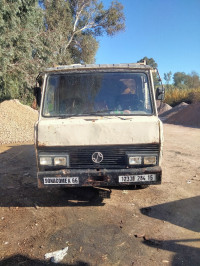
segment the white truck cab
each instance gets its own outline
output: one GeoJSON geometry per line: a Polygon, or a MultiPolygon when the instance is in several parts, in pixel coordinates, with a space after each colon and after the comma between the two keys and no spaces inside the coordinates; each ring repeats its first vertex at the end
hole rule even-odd
{"type": "MultiPolygon", "coordinates": [[[[38,171],[37,175],[39,187],[66,186],[78,187],[83,186],[94,186],[103,187],[108,186],[141,185],[160,184],[162,174],[161,163],[163,140],[162,122],[158,118],[152,73],[156,70],[146,64],[131,64],[93,65],[76,65],[62,66],[46,69],[42,74],[43,80],[39,118],[35,126],[35,143],[38,171]]],[[[162,99],[164,94],[163,88],[158,88],[157,93],[157,99],[162,99]]]]}

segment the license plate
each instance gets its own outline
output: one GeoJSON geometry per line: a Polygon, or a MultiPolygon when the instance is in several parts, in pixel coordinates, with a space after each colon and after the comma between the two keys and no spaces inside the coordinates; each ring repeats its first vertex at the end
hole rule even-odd
{"type": "Polygon", "coordinates": [[[44,184],[53,184],[51,185],[58,184],[79,184],[79,177],[65,177],[57,178],[51,177],[47,177],[45,178],[44,179],[44,184]]]}
{"type": "Polygon", "coordinates": [[[133,182],[141,182],[152,181],[156,181],[156,174],[149,174],[145,175],[133,175],[119,176],[119,181],[120,183],[133,182]]]}

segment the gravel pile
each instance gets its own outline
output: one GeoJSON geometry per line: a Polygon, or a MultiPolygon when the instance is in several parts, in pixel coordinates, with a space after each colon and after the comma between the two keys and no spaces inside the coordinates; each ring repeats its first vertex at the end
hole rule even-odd
{"type": "Polygon", "coordinates": [[[171,106],[167,104],[160,101],[159,102],[161,103],[157,103],[158,114],[160,115],[166,112],[167,111],[171,110],[173,108],[171,106]]]}
{"type": "Polygon", "coordinates": [[[183,102],[178,105],[172,108],[170,108],[170,109],[159,114],[161,117],[166,117],[167,119],[181,110],[188,106],[188,104],[184,102],[183,102]]]}
{"type": "Polygon", "coordinates": [[[25,142],[33,142],[34,140],[34,123],[37,121],[38,117],[38,111],[35,110],[28,106],[22,104],[17,100],[8,100],[10,101],[5,101],[1,103],[0,104],[0,144],[16,143],[25,142]]]}
{"type": "Polygon", "coordinates": [[[181,125],[198,128],[200,128],[200,103],[195,103],[187,106],[183,109],[179,110],[178,112],[171,116],[167,119],[164,121],[167,123],[181,125]]]}

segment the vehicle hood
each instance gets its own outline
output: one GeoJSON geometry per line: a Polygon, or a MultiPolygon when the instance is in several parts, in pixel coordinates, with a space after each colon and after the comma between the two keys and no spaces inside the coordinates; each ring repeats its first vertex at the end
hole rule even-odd
{"type": "Polygon", "coordinates": [[[137,144],[147,144],[154,143],[152,144],[160,143],[160,132],[161,122],[157,116],[129,116],[113,117],[110,116],[106,117],[74,117],[62,119],[54,118],[43,118],[38,121],[36,125],[36,144],[39,146],[60,146],[103,145],[114,145],[137,144]]]}

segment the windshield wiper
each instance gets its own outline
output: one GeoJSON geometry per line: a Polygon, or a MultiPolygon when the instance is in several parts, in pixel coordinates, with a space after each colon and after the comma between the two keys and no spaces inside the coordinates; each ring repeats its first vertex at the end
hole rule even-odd
{"type": "MultiPolygon", "coordinates": [[[[95,111],[87,113],[87,115],[103,115],[101,114],[105,115],[107,112],[114,111],[111,109],[107,109],[103,110],[95,111]]],[[[108,114],[110,114],[109,112],[108,114]]]]}
{"type": "MultiPolygon", "coordinates": [[[[75,114],[71,114],[61,115],[60,114],[59,119],[63,119],[72,117],[76,117],[77,115],[77,117],[84,116],[95,115],[99,116],[106,115],[106,111],[107,112],[113,111],[110,109],[104,109],[106,110],[101,110],[87,113],[75,114]]],[[[108,114],[110,114],[109,112],[108,114]]]]}
{"type": "Polygon", "coordinates": [[[81,114],[70,114],[66,115],[61,115],[57,118],[62,119],[69,118],[83,115],[81,114]]]}

